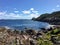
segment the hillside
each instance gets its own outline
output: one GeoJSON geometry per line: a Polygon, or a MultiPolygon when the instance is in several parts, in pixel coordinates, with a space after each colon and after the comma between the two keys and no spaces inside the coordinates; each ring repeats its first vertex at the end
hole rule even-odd
{"type": "Polygon", "coordinates": [[[31,19],[33,20],[45,22],[47,22],[54,25],[60,25],[60,11],[55,11],[57,12],[54,12],[50,14],[49,13],[43,14],[36,18],[31,19]]]}

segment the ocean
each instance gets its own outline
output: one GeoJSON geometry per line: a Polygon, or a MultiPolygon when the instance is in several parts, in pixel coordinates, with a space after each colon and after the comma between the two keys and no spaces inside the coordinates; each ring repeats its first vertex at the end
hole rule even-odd
{"type": "Polygon", "coordinates": [[[30,29],[39,30],[41,28],[45,28],[50,24],[43,22],[36,21],[24,19],[16,20],[18,19],[14,20],[0,20],[0,26],[6,26],[12,28],[10,29],[15,29],[24,30],[26,28],[30,29]]]}

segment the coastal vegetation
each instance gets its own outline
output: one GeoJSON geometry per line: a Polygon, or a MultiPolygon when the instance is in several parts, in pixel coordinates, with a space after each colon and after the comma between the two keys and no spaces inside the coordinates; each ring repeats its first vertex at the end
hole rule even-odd
{"type": "Polygon", "coordinates": [[[60,11],[58,11],[51,13],[47,13],[43,14],[36,18],[32,18],[32,20],[40,21],[43,22],[47,22],[53,25],[60,25],[60,11]]]}
{"type": "Polygon", "coordinates": [[[11,29],[8,29],[4,27],[0,27],[0,45],[60,45],[60,28],[55,27],[54,29],[49,29],[51,30],[48,29],[43,30],[41,27],[41,30],[37,30],[29,29],[26,28],[24,31],[20,30],[13,29],[15,30],[11,29]],[[47,30],[47,33],[46,31],[47,30]],[[44,31],[45,31],[45,32],[44,33],[44,31]]]}

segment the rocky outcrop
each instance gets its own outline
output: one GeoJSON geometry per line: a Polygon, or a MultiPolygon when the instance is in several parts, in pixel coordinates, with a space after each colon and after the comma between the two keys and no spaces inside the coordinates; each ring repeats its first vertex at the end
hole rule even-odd
{"type": "Polygon", "coordinates": [[[35,31],[31,29],[23,31],[23,35],[22,33],[21,35],[22,31],[17,30],[7,29],[4,27],[0,27],[0,44],[3,45],[31,45],[31,44],[37,45],[37,40],[36,40],[33,38],[34,34],[35,31]],[[32,43],[31,42],[32,40],[32,43]],[[36,42],[36,43],[35,44],[35,42],[36,42]]]}
{"type": "Polygon", "coordinates": [[[45,45],[56,44],[60,44],[60,29],[56,30],[58,29],[43,29],[43,28],[40,30],[26,29],[24,31],[20,30],[15,30],[17,29],[14,30],[3,27],[0,27],[0,45],[45,45]],[[46,31],[47,30],[49,31],[46,31]],[[44,33],[44,31],[45,31],[45,32],[44,33]],[[53,35],[54,35],[54,36],[53,37],[53,35]]]}
{"type": "Polygon", "coordinates": [[[36,18],[32,18],[32,20],[40,21],[45,22],[47,22],[54,25],[60,25],[60,11],[55,11],[57,12],[54,12],[50,14],[46,13],[47,14],[43,14],[36,18]]]}

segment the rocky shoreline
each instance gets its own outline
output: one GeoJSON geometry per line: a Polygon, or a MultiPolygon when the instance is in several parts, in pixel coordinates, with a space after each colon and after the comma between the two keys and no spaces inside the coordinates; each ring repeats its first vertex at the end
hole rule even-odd
{"type": "Polygon", "coordinates": [[[52,25],[60,25],[60,11],[55,11],[57,12],[47,13],[43,14],[36,18],[32,18],[32,20],[44,22],[46,22],[52,25]]]}
{"type": "Polygon", "coordinates": [[[13,30],[9,28],[4,27],[0,27],[0,45],[54,45],[56,43],[58,45],[60,44],[60,37],[59,39],[60,35],[60,27],[59,29],[55,27],[56,28],[54,28],[47,29],[41,28],[41,30],[36,30],[30,29],[26,29],[22,31],[23,30],[13,30]],[[55,32],[54,33],[54,31],[55,31],[55,32]]]}

